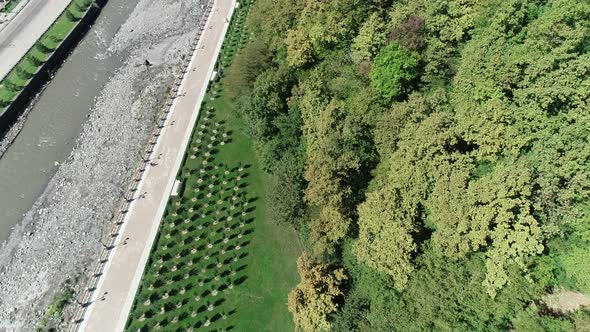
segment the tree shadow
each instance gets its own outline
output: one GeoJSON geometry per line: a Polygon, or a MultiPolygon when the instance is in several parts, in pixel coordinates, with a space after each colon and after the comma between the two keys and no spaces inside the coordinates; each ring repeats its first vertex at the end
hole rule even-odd
{"type": "Polygon", "coordinates": [[[247,280],[247,277],[246,276],[242,276],[238,278],[234,281],[235,286],[236,285],[239,285],[243,283],[247,280]]]}

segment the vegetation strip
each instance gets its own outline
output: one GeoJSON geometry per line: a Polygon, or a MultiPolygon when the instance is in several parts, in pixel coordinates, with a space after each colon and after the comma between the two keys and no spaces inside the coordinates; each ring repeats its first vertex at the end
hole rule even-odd
{"type": "Polygon", "coordinates": [[[73,290],[70,285],[66,285],[66,289],[54,296],[54,298],[39,323],[36,331],[44,331],[49,328],[50,321],[51,322],[57,325],[57,322],[62,319],[62,314],[64,309],[67,305],[74,298],[75,294],[73,290]]]}
{"type": "Polygon", "coordinates": [[[50,57],[89,9],[93,2],[92,0],[72,0],[72,2],[41,37],[37,42],[23,57],[12,70],[0,83],[0,114],[4,112],[6,108],[23,89],[43,65],[50,57]]]}
{"type": "MultiPolygon", "coordinates": [[[[244,304],[271,312],[279,306],[283,309],[281,315],[282,324],[291,327],[287,311],[283,304],[287,291],[295,282],[294,269],[286,276],[287,282],[281,286],[283,295],[277,303],[275,298],[264,294],[258,285],[261,279],[271,288],[283,278],[272,279],[273,275],[281,276],[277,266],[266,266],[270,257],[271,262],[283,259],[275,241],[256,241],[255,234],[266,236],[272,227],[261,220],[264,207],[264,199],[261,195],[261,173],[241,127],[223,93],[223,79],[217,79],[209,88],[205,101],[179,176],[181,182],[180,195],[171,199],[168,205],[129,318],[127,330],[176,329],[217,328],[226,329],[251,323],[244,320],[241,311],[244,304]],[[249,279],[253,267],[266,269],[272,278],[249,279]],[[245,295],[253,290],[260,305],[235,294],[245,295]],[[250,249],[255,246],[262,251],[254,253],[250,249]],[[258,255],[266,261],[259,261],[254,257],[258,255]]],[[[229,65],[234,55],[245,43],[249,36],[243,26],[251,2],[241,2],[234,15],[219,58],[217,69],[221,72],[229,65]]],[[[267,322],[279,316],[267,315],[267,322]]],[[[288,259],[293,260],[296,254],[288,259]]]]}

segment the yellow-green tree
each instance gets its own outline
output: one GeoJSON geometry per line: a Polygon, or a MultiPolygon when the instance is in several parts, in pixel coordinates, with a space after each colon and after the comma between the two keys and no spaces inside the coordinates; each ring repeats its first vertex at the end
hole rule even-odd
{"type": "Polygon", "coordinates": [[[327,266],[312,262],[307,254],[303,253],[299,258],[297,264],[301,282],[290,292],[288,299],[288,306],[289,310],[293,315],[296,331],[312,332],[321,331],[329,331],[331,326],[328,316],[338,310],[339,306],[337,301],[343,294],[341,287],[343,283],[347,278],[343,269],[330,270],[327,266]]]}
{"type": "Polygon", "coordinates": [[[307,0],[305,5],[298,18],[298,23],[296,27],[288,31],[286,41],[288,50],[287,55],[288,63],[294,67],[300,67],[309,63],[316,57],[325,53],[326,48],[339,43],[350,38],[353,33],[364,17],[368,3],[354,0],[307,0]]]}
{"type": "Polygon", "coordinates": [[[387,187],[379,191],[368,194],[366,201],[359,206],[359,237],[354,246],[354,252],[359,260],[367,265],[391,276],[396,288],[401,289],[406,285],[409,273],[413,271],[414,267],[411,261],[412,256],[415,252],[417,247],[412,236],[415,229],[413,222],[413,216],[405,213],[399,191],[395,188],[387,187]]]}
{"type": "Polygon", "coordinates": [[[387,28],[385,21],[380,13],[376,12],[371,15],[364,23],[361,27],[351,46],[353,59],[356,63],[363,61],[371,61],[385,43],[387,39],[387,28]]]}

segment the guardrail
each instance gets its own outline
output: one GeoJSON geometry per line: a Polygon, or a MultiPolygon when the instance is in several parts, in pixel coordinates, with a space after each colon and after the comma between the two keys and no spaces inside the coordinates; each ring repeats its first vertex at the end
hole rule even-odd
{"type": "MultiPolygon", "coordinates": [[[[78,305],[68,327],[68,331],[77,331],[84,318],[86,310],[92,303],[92,298],[97,287],[99,281],[112,250],[117,246],[116,241],[130,206],[133,201],[144,173],[151,162],[153,152],[172,106],[175,98],[178,97],[178,90],[188,70],[187,69],[193,55],[197,50],[197,45],[202,33],[206,26],[206,20],[201,20],[195,37],[191,44],[191,52],[182,58],[182,63],[180,69],[176,75],[172,88],[158,117],[157,122],[142,154],[141,159],[131,178],[130,184],[113,219],[109,235],[104,243],[102,238],[100,241],[103,247],[88,279],[87,285],[81,292],[76,301],[78,305]]],[[[202,17],[208,17],[211,13],[214,0],[209,0],[204,9],[206,14],[202,17]]]]}

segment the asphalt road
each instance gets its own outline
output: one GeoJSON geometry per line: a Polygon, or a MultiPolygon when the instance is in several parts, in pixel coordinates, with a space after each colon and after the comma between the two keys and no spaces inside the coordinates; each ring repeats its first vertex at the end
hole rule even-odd
{"type": "Polygon", "coordinates": [[[0,31],[0,80],[4,78],[34,44],[39,38],[51,25],[69,4],[72,0],[31,0],[5,28],[0,31]]]}

